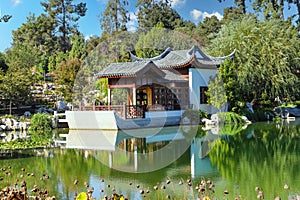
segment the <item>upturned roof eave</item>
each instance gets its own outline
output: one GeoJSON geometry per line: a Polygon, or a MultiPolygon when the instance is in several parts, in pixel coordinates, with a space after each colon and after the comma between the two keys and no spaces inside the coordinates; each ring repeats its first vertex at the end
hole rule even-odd
{"type": "Polygon", "coordinates": [[[235,55],[236,51],[236,49],[234,49],[230,54],[222,57],[218,57],[208,56],[210,59],[214,61],[218,61],[222,62],[226,60],[228,58],[232,59],[235,55]]]}
{"type": "Polygon", "coordinates": [[[162,59],[172,51],[172,48],[170,47],[168,47],[164,52],[157,56],[150,58],[140,58],[135,55],[130,51],[129,53],[132,60],[137,61],[156,61],[162,59]]]}

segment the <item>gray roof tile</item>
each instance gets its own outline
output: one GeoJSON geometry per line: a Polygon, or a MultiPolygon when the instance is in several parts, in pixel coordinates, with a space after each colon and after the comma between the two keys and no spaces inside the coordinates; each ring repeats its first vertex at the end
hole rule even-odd
{"type": "MultiPolygon", "coordinates": [[[[207,55],[197,46],[193,46],[191,49],[185,50],[178,50],[174,51],[170,48],[167,48],[161,55],[151,58],[139,58],[132,54],[131,55],[133,62],[115,63],[111,64],[99,73],[95,75],[102,77],[127,76],[136,76],[138,72],[144,69],[149,63],[153,63],[155,68],[160,68],[161,70],[166,69],[170,69],[186,65],[190,63],[192,64],[192,67],[215,67],[219,65],[227,58],[233,58],[235,51],[228,56],[220,57],[214,57],[207,55]]],[[[176,77],[178,75],[169,73],[164,70],[166,77],[179,81],[180,78],[176,77]]]]}
{"type": "Polygon", "coordinates": [[[145,62],[141,61],[139,62],[131,62],[117,63],[113,63],[108,66],[99,73],[96,75],[101,77],[124,76],[134,76],[150,62],[145,62]]]}
{"type": "Polygon", "coordinates": [[[179,73],[172,70],[161,70],[167,74],[163,77],[166,83],[167,82],[186,82],[188,81],[181,76],[180,75],[179,73]]]}

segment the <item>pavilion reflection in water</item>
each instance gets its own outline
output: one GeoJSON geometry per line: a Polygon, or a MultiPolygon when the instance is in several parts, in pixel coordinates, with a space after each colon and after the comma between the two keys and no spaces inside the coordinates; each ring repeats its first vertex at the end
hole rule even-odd
{"type": "Polygon", "coordinates": [[[218,137],[208,133],[207,135],[201,138],[190,138],[187,134],[182,131],[182,127],[178,126],[174,127],[154,128],[141,129],[125,130],[69,130],[69,134],[65,134],[66,140],[65,148],[78,149],[82,149],[86,150],[86,155],[89,156],[91,155],[109,167],[120,171],[136,173],[149,172],[163,168],[174,162],[183,155],[188,155],[186,151],[190,151],[191,167],[191,176],[202,175],[216,173],[216,169],[212,168],[209,158],[206,157],[209,147],[208,143],[212,142],[218,137]]]}

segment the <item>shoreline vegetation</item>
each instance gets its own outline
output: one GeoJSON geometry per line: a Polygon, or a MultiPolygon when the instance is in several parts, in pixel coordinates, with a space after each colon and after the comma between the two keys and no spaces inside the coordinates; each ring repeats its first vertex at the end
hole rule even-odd
{"type": "MultiPolygon", "coordinates": [[[[31,148],[35,148],[52,147],[54,142],[53,137],[52,130],[57,129],[55,124],[53,115],[44,113],[38,113],[31,115],[27,116],[23,116],[19,118],[10,115],[0,116],[0,124],[3,128],[0,131],[1,135],[0,136],[2,141],[0,143],[0,148],[3,150],[19,150],[31,148]],[[20,123],[26,124],[26,128],[18,129],[12,129],[11,127],[15,126],[20,127],[20,123]],[[4,126],[5,126],[10,127],[5,130],[4,126]],[[7,126],[7,122],[10,122],[9,126],[7,126]]],[[[255,122],[272,120],[276,121],[281,120],[273,111],[269,109],[263,110],[254,110],[253,113],[246,109],[241,110],[239,114],[235,112],[219,112],[213,115],[208,114],[200,110],[191,110],[189,109],[184,112],[181,119],[187,118],[189,124],[196,124],[200,126],[205,129],[206,125],[211,126],[222,126],[227,127],[230,125],[238,126],[236,125],[243,125],[252,121],[255,122]],[[208,123],[207,124],[207,120],[213,122],[212,124],[208,123]]]]}
{"type": "Polygon", "coordinates": [[[1,136],[0,134],[1,139],[0,146],[2,150],[9,150],[11,149],[18,150],[34,148],[51,147],[53,142],[53,136],[52,131],[54,128],[53,122],[53,118],[51,115],[43,113],[37,113],[33,115],[26,117],[22,117],[19,119],[13,116],[4,116],[0,118],[2,122],[10,122],[9,126],[3,125],[9,128],[3,130],[1,136]],[[10,128],[22,122],[26,122],[27,126],[26,129],[14,129],[10,128]]]}

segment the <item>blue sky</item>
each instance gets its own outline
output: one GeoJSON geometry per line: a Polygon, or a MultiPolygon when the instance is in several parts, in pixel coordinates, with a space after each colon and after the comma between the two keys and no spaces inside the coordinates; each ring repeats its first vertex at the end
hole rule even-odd
{"type": "MultiPolygon", "coordinates": [[[[2,16],[6,14],[9,14],[13,16],[8,23],[0,23],[0,51],[4,52],[6,48],[9,48],[12,40],[12,30],[16,30],[23,24],[21,23],[26,23],[26,17],[28,17],[30,13],[34,13],[37,16],[44,12],[40,4],[40,0],[1,0],[0,7],[0,15],[2,16]]],[[[215,15],[219,18],[221,18],[223,14],[223,8],[233,6],[233,0],[226,0],[225,2],[219,3],[218,0],[173,0],[172,5],[175,10],[186,20],[190,20],[197,23],[207,16],[215,15]]],[[[85,37],[89,37],[91,35],[101,35],[100,25],[98,16],[105,8],[108,0],[75,0],[74,3],[86,2],[88,10],[85,17],[81,18],[79,21],[79,30],[83,33],[85,37]]],[[[135,7],[136,0],[129,0],[130,8],[129,9],[132,21],[128,24],[132,27],[129,28],[133,30],[136,25],[136,18],[135,14],[137,11],[135,7]]]]}

